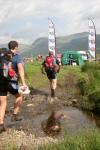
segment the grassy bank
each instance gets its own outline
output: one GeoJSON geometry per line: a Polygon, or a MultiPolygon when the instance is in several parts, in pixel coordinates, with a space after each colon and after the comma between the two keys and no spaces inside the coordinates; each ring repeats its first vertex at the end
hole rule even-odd
{"type": "Polygon", "coordinates": [[[6,150],[7,147],[7,150],[29,150],[27,149],[32,150],[99,150],[100,148],[100,132],[99,130],[91,129],[92,130],[83,131],[77,134],[72,135],[66,134],[64,138],[65,139],[59,140],[53,143],[52,141],[51,144],[46,144],[38,145],[34,144],[34,142],[30,144],[30,141],[28,145],[22,145],[24,144],[17,146],[10,143],[7,143],[7,145],[4,145],[2,146],[3,150],[6,150]]]}
{"type": "Polygon", "coordinates": [[[40,149],[38,150],[99,150],[100,146],[100,134],[97,134],[99,133],[95,130],[93,131],[88,131],[82,132],[76,135],[70,136],[71,135],[66,135],[64,139],[64,140],[57,144],[52,144],[48,146],[38,148],[40,149]]]}
{"type": "Polygon", "coordinates": [[[87,75],[82,77],[84,78],[80,78],[79,83],[79,85],[82,97],[81,102],[82,103],[80,103],[83,108],[93,110],[99,110],[100,112],[100,63],[96,62],[92,62],[90,63],[86,63],[81,69],[82,73],[84,73],[87,75]]]}

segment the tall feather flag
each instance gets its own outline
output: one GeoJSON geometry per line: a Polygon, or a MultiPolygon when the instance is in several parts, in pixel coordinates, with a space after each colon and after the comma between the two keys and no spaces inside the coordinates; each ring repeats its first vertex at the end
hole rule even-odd
{"type": "Polygon", "coordinates": [[[88,42],[88,50],[90,54],[90,60],[93,60],[91,59],[95,60],[96,58],[96,32],[95,25],[92,19],[89,19],[89,29],[88,42]]]}
{"type": "Polygon", "coordinates": [[[56,56],[56,40],[55,29],[54,24],[50,18],[48,18],[49,27],[49,31],[48,42],[48,47],[49,51],[53,51],[55,58],[56,56]]]}

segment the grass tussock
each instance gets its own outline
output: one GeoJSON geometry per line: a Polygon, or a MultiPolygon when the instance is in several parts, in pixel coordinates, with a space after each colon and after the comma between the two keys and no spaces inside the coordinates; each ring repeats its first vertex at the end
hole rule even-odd
{"type": "Polygon", "coordinates": [[[100,148],[100,130],[94,129],[90,129],[92,130],[83,131],[77,134],[71,135],[66,134],[63,140],[58,140],[57,143],[53,143],[44,145],[34,145],[34,144],[26,146],[22,144],[23,145],[18,146],[9,144],[2,147],[3,149],[4,150],[29,150],[27,149],[32,150],[99,150],[100,148]]]}
{"type": "Polygon", "coordinates": [[[100,63],[96,62],[91,62],[84,64],[81,69],[83,74],[84,73],[87,75],[82,78],[81,77],[78,84],[81,92],[81,94],[83,97],[83,101],[81,101],[82,106],[84,106],[84,108],[88,108],[89,108],[89,107],[87,107],[87,104],[90,104],[90,108],[91,109],[96,109],[100,110],[100,63]],[[86,105],[85,104],[86,102],[86,105]]]}
{"type": "Polygon", "coordinates": [[[72,135],[74,136],[69,135],[66,135],[63,141],[59,142],[61,143],[53,144],[43,147],[40,147],[39,150],[45,150],[43,149],[48,150],[99,150],[100,146],[100,134],[95,130],[91,131],[90,129],[90,131],[86,131],[78,134],[72,135]]]}

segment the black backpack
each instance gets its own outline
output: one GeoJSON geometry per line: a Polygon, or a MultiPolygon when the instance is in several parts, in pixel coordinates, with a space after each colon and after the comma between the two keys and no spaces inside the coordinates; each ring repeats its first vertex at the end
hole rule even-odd
{"type": "Polygon", "coordinates": [[[10,51],[9,51],[5,48],[1,48],[0,51],[0,77],[8,78],[9,67],[8,66],[11,61],[12,55],[10,51]]]}

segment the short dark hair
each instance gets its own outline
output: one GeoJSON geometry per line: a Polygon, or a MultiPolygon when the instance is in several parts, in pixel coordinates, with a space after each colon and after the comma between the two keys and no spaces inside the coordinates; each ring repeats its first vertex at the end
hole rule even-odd
{"type": "Polygon", "coordinates": [[[53,51],[49,51],[49,54],[50,56],[55,54],[54,53],[53,51]]]}
{"type": "Polygon", "coordinates": [[[16,46],[17,48],[18,46],[18,42],[14,41],[10,41],[8,44],[8,48],[14,50],[16,46]]]}

